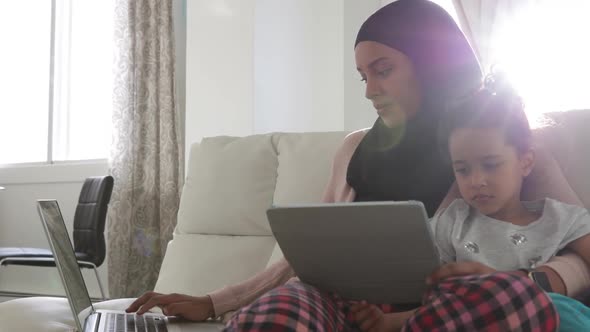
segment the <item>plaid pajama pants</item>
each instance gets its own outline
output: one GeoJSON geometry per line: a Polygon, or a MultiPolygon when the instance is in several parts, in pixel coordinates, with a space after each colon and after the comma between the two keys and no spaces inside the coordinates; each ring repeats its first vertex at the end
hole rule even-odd
{"type": "MultiPolygon", "coordinates": [[[[405,324],[403,331],[556,331],[559,324],[559,317],[549,297],[529,279],[504,273],[451,278],[431,287],[422,299],[424,304],[405,324]]],[[[239,310],[226,325],[225,331],[356,331],[358,328],[349,312],[350,303],[330,294],[322,292],[313,287],[297,281],[294,281],[268,292],[253,303],[239,310]]],[[[385,313],[412,309],[406,306],[378,305],[385,313]]]]}

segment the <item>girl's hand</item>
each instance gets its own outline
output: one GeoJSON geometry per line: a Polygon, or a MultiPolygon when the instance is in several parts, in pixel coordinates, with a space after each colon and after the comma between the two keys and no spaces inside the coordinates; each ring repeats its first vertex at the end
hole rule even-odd
{"type": "Polygon", "coordinates": [[[452,263],[448,263],[443,265],[436,270],[427,278],[426,283],[430,285],[431,284],[436,283],[444,279],[452,277],[472,275],[479,274],[489,274],[497,271],[496,270],[486,265],[482,264],[478,262],[454,262],[452,263]]]}
{"type": "Polygon", "coordinates": [[[397,314],[392,313],[388,314],[384,314],[383,311],[373,304],[369,304],[365,301],[362,301],[351,306],[350,310],[359,326],[362,331],[371,332],[399,331],[405,322],[402,318],[407,319],[405,312],[397,314]]]}
{"type": "Polygon", "coordinates": [[[385,331],[384,326],[385,321],[384,314],[376,305],[369,304],[365,301],[363,301],[352,305],[350,309],[355,319],[362,331],[368,331],[372,332],[385,331]]]}

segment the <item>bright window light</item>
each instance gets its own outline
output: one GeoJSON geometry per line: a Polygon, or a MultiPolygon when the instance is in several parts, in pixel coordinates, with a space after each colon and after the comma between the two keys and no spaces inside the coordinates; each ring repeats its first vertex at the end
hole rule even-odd
{"type": "MultiPolygon", "coordinates": [[[[536,122],[541,118],[543,113],[564,111],[578,109],[590,109],[590,84],[587,80],[590,76],[590,42],[587,42],[590,30],[590,21],[587,17],[590,12],[590,0],[567,0],[563,1],[547,0],[538,0],[534,1],[518,1],[513,8],[519,8],[508,17],[499,17],[491,41],[491,62],[500,66],[525,102],[527,114],[534,127],[543,122],[536,122]]],[[[455,21],[459,22],[452,0],[431,0],[448,11],[455,21]]],[[[484,68],[487,74],[490,68],[484,68]]]]}
{"type": "Polygon", "coordinates": [[[590,0],[569,0],[567,1],[539,1],[524,8],[508,19],[494,36],[492,43],[494,52],[492,57],[505,71],[524,100],[529,118],[534,121],[541,113],[565,111],[575,109],[590,109],[590,84],[587,79],[590,75],[590,45],[589,41],[590,21],[587,17],[590,12],[590,0]]]}
{"type": "Polygon", "coordinates": [[[1,1],[0,6],[0,40],[3,46],[0,56],[0,164],[45,161],[47,157],[49,78],[50,37],[51,13],[51,1],[43,0],[22,0],[18,1],[1,1]]]}
{"type": "Polygon", "coordinates": [[[0,1],[0,41],[6,46],[0,54],[0,99],[2,103],[0,110],[0,164],[12,164],[97,159],[107,159],[111,140],[113,40],[114,0],[65,0],[55,1],[55,32],[52,39],[51,29],[52,15],[52,1],[47,0],[0,1]],[[51,50],[52,41],[54,47],[52,63],[51,50]],[[49,76],[53,67],[53,77],[49,76]]]}
{"type": "Polygon", "coordinates": [[[64,6],[58,13],[59,28],[56,32],[57,40],[62,46],[56,57],[56,84],[54,111],[55,115],[53,136],[54,140],[53,161],[99,159],[108,157],[111,140],[111,126],[113,81],[113,35],[114,1],[110,0],[70,0],[68,6],[64,6]]]}

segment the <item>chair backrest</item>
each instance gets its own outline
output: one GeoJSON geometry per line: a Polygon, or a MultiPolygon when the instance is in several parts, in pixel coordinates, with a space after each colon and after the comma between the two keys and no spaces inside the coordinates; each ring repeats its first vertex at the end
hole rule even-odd
{"type": "Polygon", "coordinates": [[[74,247],[78,259],[91,262],[98,267],[103,263],[106,255],[106,248],[104,235],[104,231],[108,206],[111,197],[114,181],[112,176],[102,176],[100,177],[90,177],[86,179],[82,187],[75,213],[74,220],[74,229],[73,233],[74,247]]]}

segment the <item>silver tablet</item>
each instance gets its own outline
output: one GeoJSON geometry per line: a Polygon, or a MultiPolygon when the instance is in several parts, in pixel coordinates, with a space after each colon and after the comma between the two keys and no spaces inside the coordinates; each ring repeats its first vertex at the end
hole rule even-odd
{"type": "Polygon", "coordinates": [[[402,202],[371,202],[275,206],[266,211],[272,231],[285,257],[301,280],[322,290],[339,294],[343,298],[353,300],[366,300],[372,303],[419,303],[426,289],[425,279],[440,263],[439,255],[435,245],[426,212],[422,203],[414,201],[402,202]]]}

